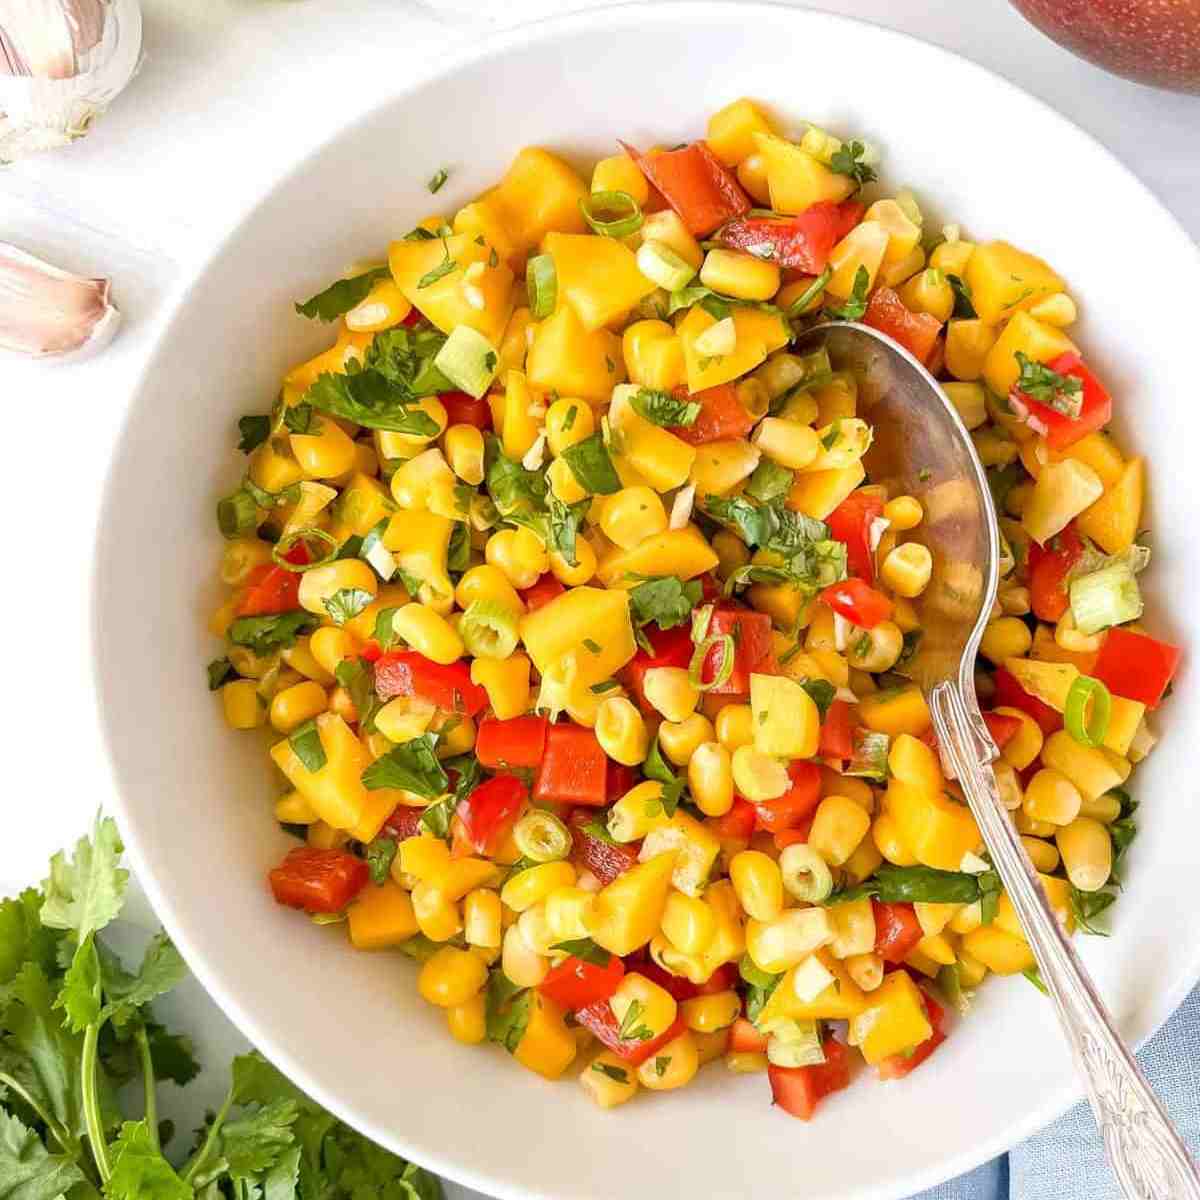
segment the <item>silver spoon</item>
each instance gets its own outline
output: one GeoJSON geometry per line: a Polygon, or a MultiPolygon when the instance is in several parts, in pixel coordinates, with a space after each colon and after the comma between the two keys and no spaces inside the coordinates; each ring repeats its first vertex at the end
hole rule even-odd
{"type": "Polygon", "coordinates": [[[998,873],[1018,915],[1075,1056],[1115,1174],[1129,1200],[1200,1200],[1200,1176],[1165,1110],[1152,1091],[1055,916],[1010,817],[1001,804],[991,763],[998,753],[980,713],[974,682],[975,655],[997,595],[1001,541],[991,494],[973,444],[952,403],[926,369],[895,341],[865,325],[836,323],[810,329],[798,340],[801,351],[825,346],[836,368],[850,371],[858,381],[858,414],[874,426],[874,441],[864,462],[873,483],[887,484],[892,495],[909,494],[921,501],[927,515],[914,534],[932,552],[934,567],[930,584],[916,603],[924,634],[905,670],[926,692],[946,773],[959,781],[998,873]]]}

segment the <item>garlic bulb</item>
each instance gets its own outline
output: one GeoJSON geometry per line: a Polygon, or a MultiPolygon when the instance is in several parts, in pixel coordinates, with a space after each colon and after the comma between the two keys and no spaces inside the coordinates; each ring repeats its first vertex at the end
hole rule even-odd
{"type": "Polygon", "coordinates": [[[138,66],[142,40],[142,19],[138,0],[0,0],[0,164],[12,161],[28,153],[60,146],[86,134],[90,124],[124,88],[138,66]]]}
{"type": "Polygon", "coordinates": [[[60,360],[92,353],[110,342],[120,323],[120,314],[110,300],[111,282],[107,279],[90,279],[71,274],[6,243],[0,242],[0,348],[38,357],[53,357],[60,360]]]}

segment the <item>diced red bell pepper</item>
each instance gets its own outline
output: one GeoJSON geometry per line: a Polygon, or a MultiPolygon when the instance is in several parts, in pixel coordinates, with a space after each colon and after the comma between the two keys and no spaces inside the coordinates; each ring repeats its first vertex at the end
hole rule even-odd
{"type": "Polygon", "coordinates": [[[695,422],[688,426],[671,426],[669,431],[693,446],[717,441],[734,440],[747,436],[757,420],[739,399],[733,384],[725,383],[690,395],[682,385],[674,390],[678,399],[700,404],[700,411],[695,422]]]}
{"type": "Polygon", "coordinates": [[[491,770],[518,768],[532,768],[540,765],[544,752],[549,721],[544,715],[526,715],[500,721],[493,717],[486,718],[478,725],[475,753],[481,765],[491,770]]]}
{"type": "Polygon", "coordinates": [[[718,838],[722,840],[748,841],[754,830],[756,819],[755,806],[743,798],[735,797],[731,808],[725,814],[711,819],[710,823],[718,838]]]}
{"type": "Polygon", "coordinates": [[[898,1054],[885,1058],[876,1065],[880,1080],[893,1080],[905,1077],[928,1058],[940,1044],[946,1040],[946,1036],[941,1027],[944,1017],[944,1010],[927,993],[921,992],[927,1015],[933,1028],[931,1036],[919,1044],[908,1054],[898,1054]]]}
{"type": "Polygon", "coordinates": [[[875,557],[871,548],[870,533],[872,522],[882,517],[884,506],[883,500],[876,494],[860,490],[852,493],[826,518],[832,538],[847,544],[847,573],[873,584],[875,577],[875,557]]]}
{"type": "Polygon", "coordinates": [[[478,855],[489,856],[494,854],[510,831],[528,797],[526,785],[517,777],[509,775],[498,775],[480,784],[457,804],[454,816],[461,825],[461,837],[478,855]]]}
{"type": "Polygon", "coordinates": [[[726,963],[717,967],[704,983],[697,985],[698,995],[712,995],[733,989],[739,977],[737,969],[732,963],[726,963]]]}
{"type": "Polygon", "coordinates": [[[467,424],[484,431],[492,429],[492,415],[490,406],[484,397],[477,399],[464,392],[458,390],[439,394],[437,398],[446,410],[448,425],[467,424]]]}
{"type": "Polygon", "coordinates": [[[1042,621],[1057,622],[1069,608],[1068,576],[1084,553],[1084,543],[1073,522],[1049,540],[1044,547],[1031,540],[1028,549],[1027,568],[1032,612],[1042,621]]]}
{"type": "Polygon", "coordinates": [[[383,656],[383,651],[378,641],[373,638],[369,638],[364,644],[359,653],[358,657],[372,664],[378,661],[383,656]]]}
{"type": "Polygon", "coordinates": [[[414,307],[410,311],[405,318],[401,320],[400,325],[403,327],[412,328],[422,323],[424,319],[423,315],[418,309],[414,307]]]}
{"type": "Polygon", "coordinates": [[[1143,634],[1117,627],[1109,630],[1100,649],[1092,675],[1103,683],[1113,694],[1143,703],[1150,709],[1157,708],[1178,667],[1182,653],[1181,649],[1143,634]]]}
{"type": "Polygon", "coordinates": [[[787,1068],[771,1065],[767,1068],[774,1103],[790,1115],[808,1121],[823,1098],[848,1086],[850,1079],[850,1063],[847,1048],[831,1036],[826,1036],[822,1044],[825,1055],[825,1063],[795,1068],[787,1068]]]}
{"type": "Polygon", "coordinates": [[[678,1003],[692,999],[701,994],[701,988],[684,977],[672,974],[650,959],[644,961],[626,961],[627,970],[641,975],[657,984],[670,994],[678,1003]]]}
{"type": "Polygon", "coordinates": [[[590,832],[587,827],[594,821],[603,826],[603,815],[590,808],[577,808],[570,814],[569,823],[573,839],[572,859],[579,866],[592,872],[602,884],[606,885],[638,863],[638,844],[619,844],[590,832]]]}
{"type": "Polygon", "coordinates": [[[595,1004],[606,1003],[615,992],[625,973],[625,968],[621,959],[615,955],[610,955],[607,965],[600,967],[571,955],[556,966],[552,967],[538,987],[539,991],[564,1009],[575,1011],[595,1004]]]}
{"type": "Polygon", "coordinates": [[[778,830],[773,835],[773,839],[776,849],[781,852],[789,845],[808,843],[813,823],[813,818],[809,817],[793,828],[778,830]]]}
{"type": "Polygon", "coordinates": [[[300,575],[273,564],[260,564],[249,572],[247,579],[247,589],[237,609],[238,616],[249,616],[275,614],[296,610],[299,606],[298,596],[300,575]]]}
{"type": "Polygon", "coordinates": [[[893,609],[892,601],[861,579],[850,578],[829,586],[821,591],[820,598],[829,608],[861,629],[870,630],[891,616],[893,609]]]}
{"type": "Polygon", "coordinates": [[[379,835],[402,841],[420,834],[422,830],[421,824],[422,808],[398,805],[384,822],[379,835]]]}
{"type": "Polygon", "coordinates": [[[470,667],[462,660],[446,665],[436,663],[415,651],[390,651],[381,656],[375,665],[375,687],[380,698],[385,700],[398,696],[414,696],[427,701],[444,710],[474,717],[488,705],[486,689],[470,681],[470,667]]]}
{"type": "Polygon", "coordinates": [[[792,785],[781,797],[755,804],[756,827],[773,833],[797,827],[813,814],[820,801],[820,770],[814,762],[807,760],[795,760],[788,764],[788,774],[792,785]]]}
{"type": "Polygon", "coordinates": [[[990,734],[998,749],[1002,750],[1021,728],[1021,720],[1015,717],[986,710],[982,715],[990,734]]]}
{"type": "Polygon", "coordinates": [[[632,157],[648,180],[678,214],[690,232],[697,237],[704,237],[732,218],[741,216],[751,208],[751,201],[735,178],[713,154],[704,141],[696,141],[684,147],[647,157],[629,145],[621,143],[626,152],[632,157]]]}
{"type": "Polygon", "coordinates": [[[633,788],[638,783],[638,774],[634,767],[609,760],[607,767],[605,798],[606,804],[612,804],[633,788]]]}
{"type": "MultiPolygon", "coordinates": [[[[766,614],[744,609],[724,608],[713,612],[707,633],[708,637],[732,635],[734,639],[734,665],[729,677],[722,683],[710,688],[710,694],[717,695],[729,694],[742,695],[749,693],[751,673],[770,673],[759,668],[772,653],[772,619],[766,614]]],[[[701,678],[706,684],[718,677],[726,647],[721,643],[710,648],[702,665],[701,678]]]]}
{"type": "Polygon", "coordinates": [[[875,951],[886,963],[900,964],[923,938],[924,934],[911,903],[885,903],[872,898],[872,906],[876,927],[875,951]]]}
{"type": "Polygon", "coordinates": [[[564,593],[566,589],[562,583],[552,574],[548,572],[542,575],[536,583],[529,588],[520,590],[519,594],[528,611],[532,612],[543,606],[564,593]]]}
{"type": "Polygon", "coordinates": [[[652,654],[640,649],[622,671],[622,678],[626,685],[634,694],[640,707],[647,713],[653,711],[645,697],[644,682],[646,672],[652,668],[669,667],[687,668],[694,650],[690,630],[686,625],[663,630],[649,624],[642,630],[654,649],[652,654]]]}
{"type": "Polygon", "coordinates": [[[534,795],[538,800],[600,807],[606,803],[607,757],[591,729],[566,723],[548,726],[545,749],[534,787],[534,795]]]}
{"type": "Polygon", "coordinates": [[[735,1053],[756,1053],[765,1054],[767,1049],[768,1036],[759,1032],[753,1023],[745,1017],[738,1017],[730,1028],[728,1051],[735,1053]]]}
{"type": "Polygon", "coordinates": [[[642,1041],[621,1038],[620,1027],[609,1002],[605,1000],[578,1009],[575,1014],[577,1021],[590,1030],[602,1044],[635,1067],[645,1061],[686,1029],[686,1024],[681,1016],[665,1031],[657,1037],[642,1041]]]}
{"type": "Polygon", "coordinates": [[[853,727],[852,710],[849,703],[836,698],[830,704],[820,728],[820,734],[817,753],[818,757],[833,759],[849,759],[853,753],[853,727]]]}
{"type": "Polygon", "coordinates": [[[849,217],[851,229],[862,212],[862,207],[852,202],[840,204],[824,201],[811,205],[801,213],[783,218],[744,217],[730,221],[720,230],[717,239],[722,245],[746,251],[775,263],[782,269],[795,269],[809,275],[818,275],[825,269],[831,250],[847,231],[846,225],[849,217]]]}
{"type": "Polygon", "coordinates": [[[275,900],[281,904],[311,913],[339,913],[368,883],[370,876],[367,862],[343,850],[300,847],[291,850],[279,866],[269,872],[269,881],[275,900]]]}
{"type": "Polygon", "coordinates": [[[1081,380],[1083,385],[1081,409],[1078,417],[1073,418],[1034,399],[1014,387],[1011,397],[1017,410],[1025,412],[1025,420],[1034,430],[1042,434],[1051,449],[1061,451],[1092,432],[1101,428],[1111,422],[1113,409],[1111,397],[1075,351],[1067,351],[1046,364],[1052,371],[1081,380]]]}
{"type": "Polygon", "coordinates": [[[1012,707],[1017,708],[1031,716],[1047,736],[1063,727],[1063,719],[1061,714],[1025,690],[1014,676],[1001,666],[995,671],[994,678],[995,689],[993,703],[995,707],[1012,707]]]}
{"type": "Polygon", "coordinates": [[[701,603],[715,603],[722,598],[723,591],[721,582],[709,571],[698,577],[702,590],[701,603]]]}
{"type": "Polygon", "coordinates": [[[862,321],[890,337],[905,348],[922,363],[926,363],[936,343],[942,322],[930,314],[912,312],[893,289],[880,284],[871,295],[862,321]]]}

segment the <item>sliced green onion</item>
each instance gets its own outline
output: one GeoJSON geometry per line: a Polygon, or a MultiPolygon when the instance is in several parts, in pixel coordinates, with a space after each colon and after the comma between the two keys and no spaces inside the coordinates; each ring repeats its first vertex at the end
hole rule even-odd
{"type": "Polygon", "coordinates": [[[648,279],[668,291],[676,291],[686,286],[696,274],[695,268],[665,243],[652,239],[644,242],[637,252],[636,259],[639,271],[648,279]]]}
{"type": "Polygon", "coordinates": [[[397,567],[396,559],[383,543],[383,535],[389,523],[389,518],[384,517],[368,533],[361,543],[358,556],[365,560],[385,582],[390,580],[395,574],[397,567]]]}
{"type": "Polygon", "coordinates": [[[468,607],[459,624],[459,633],[468,652],[475,657],[503,660],[511,656],[515,650],[518,640],[518,615],[499,601],[489,600],[476,600],[468,607]]]}
{"type": "Polygon", "coordinates": [[[341,910],[337,912],[325,913],[325,912],[309,914],[309,918],[312,923],[319,926],[330,925],[345,922],[348,918],[348,914],[346,910],[341,910]]]}
{"type": "Polygon", "coordinates": [[[709,627],[715,606],[710,603],[698,609],[693,613],[691,631],[691,638],[694,643],[698,644],[704,641],[707,636],[709,627]]]}
{"type": "Polygon", "coordinates": [[[1142,615],[1143,605],[1139,587],[1131,565],[1122,561],[1072,580],[1069,585],[1070,608],[1077,630],[1084,635],[1092,635],[1112,626],[1135,620],[1142,615]]]}
{"type": "Polygon", "coordinates": [[[572,836],[567,826],[551,812],[539,809],[531,809],[520,818],[514,827],[513,834],[516,845],[523,856],[537,863],[543,863],[561,860],[567,857],[572,847],[572,836]]]}
{"type": "Polygon", "coordinates": [[[688,673],[689,683],[702,692],[709,691],[727,682],[733,671],[736,653],[736,647],[732,633],[707,638],[696,647],[689,664],[688,673]],[[719,645],[722,650],[716,677],[707,684],[702,682],[703,667],[710,649],[719,645]]]}
{"type": "Polygon", "coordinates": [[[253,496],[243,489],[239,490],[219,501],[217,507],[217,521],[222,536],[231,539],[242,536],[253,531],[258,525],[258,506],[253,496]]]}
{"type": "Polygon", "coordinates": [[[795,843],[786,847],[780,855],[779,866],[783,879],[783,885],[790,895],[798,900],[814,904],[821,903],[830,896],[833,886],[832,872],[820,853],[809,845],[802,843],[795,843]]]}
{"type": "Polygon", "coordinates": [[[777,1023],[773,1023],[767,1047],[768,1060],[775,1066],[790,1068],[817,1065],[826,1062],[817,1021],[809,1019],[788,1019],[777,1023]]]}
{"type": "Polygon", "coordinates": [[[336,560],[341,546],[334,537],[326,531],[316,527],[308,526],[284,534],[272,549],[272,560],[285,570],[295,573],[302,573],[319,566],[325,565],[336,560]],[[307,544],[315,540],[322,542],[328,547],[328,553],[312,562],[300,564],[288,562],[285,556],[296,544],[302,542],[307,544]]]}
{"type": "Polygon", "coordinates": [[[595,233],[615,238],[624,238],[641,228],[644,218],[638,203],[629,193],[621,191],[592,192],[589,196],[579,199],[579,207],[586,222],[595,233]]]}
{"type": "Polygon", "coordinates": [[[530,313],[533,318],[539,320],[550,316],[555,310],[557,298],[557,277],[555,264],[551,254],[542,254],[529,259],[526,268],[526,281],[530,313]]]}
{"type": "Polygon", "coordinates": [[[1074,740],[1087,747],[1094,748],[1101,746],[1107,734],[1111,715],[1111,693],[1100,680],[1087,676],[1079,676],[1072,683],[1068,691],[1064,706],[1064,724],[1067,731],[1074,740]]]}

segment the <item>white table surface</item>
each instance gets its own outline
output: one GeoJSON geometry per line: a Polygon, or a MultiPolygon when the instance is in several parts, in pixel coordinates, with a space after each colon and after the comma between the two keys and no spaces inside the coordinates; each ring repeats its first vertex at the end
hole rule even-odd
{"type": "MultiPolygon", "coordinates": [[[[495,26],[589,5],[548,0],[335,0],[145,0],[145,61],[139,75],[87,140],[66,150],[23,162],[0,174],[0,236],[77,270],[112,275],[126,326],[105,354],[79,365],[53,367],[0,357],[0,407],[6,428],[0,457],[8,483],[4,585],[0,590],[0,619],[7,685],[0,693],[5,768],[0,843],[0,887],[4,894],[42,878],[49,855],[83,831],[111,788],[100,740],[88,667],[87,599],[94,521],[108,460],[132,384],[154,338],[170,292],[184,282],[262,183],[306,146],[329,135],[368,98],[386,96],[392,82],[437,61],[437,51],[495,26]]],[[[1026,24],[1003,0],[814,0],[809,6],[854,15],[909,32],[971,57],[1051,103],[1116,151],[1200,241],[1200,98],[1168,95],[1114,78],[1062,51],[1026,24]]],[[[172,1002],[172,1015],[197,1032],[204,1061],[214,1065],[176,1113],[188,1130],[224,1086],[222,1063],[244,1043],[193,983],[172,1002]]],[[[1053,148],[1045,149],[1046,171],[1030,170],[1034,186],[1072,187],[1053,175],[1053,148]]],[[[154,918],[140,897],[131,911],[149,927],[154,918]]],[[[1130,231],[1114,231],[1114,245],[1131,245],[1130,231]]],[[[1079,191],[1076,203],[1103,203],[1079,191]]]]}

